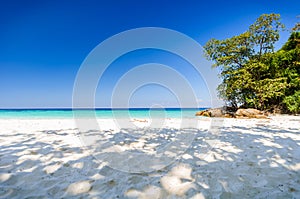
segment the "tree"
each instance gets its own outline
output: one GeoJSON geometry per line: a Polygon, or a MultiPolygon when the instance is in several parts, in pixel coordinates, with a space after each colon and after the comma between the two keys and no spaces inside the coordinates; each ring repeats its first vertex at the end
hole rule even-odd
{"type": "Polygon", "coordinates": [[[285,97],[284,100],[284,102],[287,106],[290,112],[295,113],[295,114],[300,112],[300,91],[298,91],[300,90],[296,91],[293,95],[285,97]]]}
{"type": "Polygon", "coordinates": [[[274,47],[275,42],[279,40],[279,33],[284,27],[282,23],[280,23],[280,14],[263,14],[251,25],[247,31],[239,35],[223,40],[212,39],[208,41],[204,47],[204,49],[208,59],[214,61],[214,67],[219,67],[221,70],[222,83],[218,88],[220,96],[228,102],[232,106],[236,108],[239,106],[250,107],[254,107],[260,109],[270,108],[270,105],[276,101],[284,96],[287,85],[287,78],[277,74],[277,70],[273,69],[270,69],[270,64],[273,61],[274,47]]]}
{"type": "Polygon", "coordinates": [[[284,45],[281,50],[276,53],[277,58],[276,63],[282,68],[283,74],[287,79],[288,84],[283,101],[289,111],[293,113],[300,113],[300,32],[299,23],[298,24],[297,28],[293,28],[293,31],[290,36],[288,40],[284,45]]]}

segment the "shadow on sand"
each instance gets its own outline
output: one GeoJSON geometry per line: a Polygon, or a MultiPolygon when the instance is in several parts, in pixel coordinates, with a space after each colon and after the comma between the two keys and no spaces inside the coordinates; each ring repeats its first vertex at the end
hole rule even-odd
{"type": "MultiPolygon", "coordinates": [[[[221,132],[215,140],[213,148],[208,152],[203,152],[203,146],[208,146],[213,143],[206,141],[204,131],[194,130],[196,136],[189,148],[170,164],[150,172],[130,173],[111,168],[110,161],[101,161],[101,155],[97,159],[88,152],[99,153],[99,151],[88,151],[80,147],[76,147],[64,142],[66,136],[70,133],[70,129],[49,130],[27,134],[20,132],[14,132],[6,134],[1,133],[1,141],[9,139],[15,140],[0,146],[0,198],[147,198],[292,198],[300,198],[300,147],[299,130],[292,127],[288,129],[281,129],[265,123],[257,122],[251,129],[238,125],[222,128],[221,132]]],[[[142,145],[131,148],[132,152],[151,156],[151,152],[158,150],[160,144],[164,144],[177,139],[172,134],[172,130],[163,130],[164,136],[159,133],[153,135],[152,140],[145,139],[142,145]],[[146,147],[153,143],[152,147],[146,147]]],[[[108,132],[107,146],[117,145],[130,146],[137,141],[130,134],[130,130],[124,128],[120,133],[108,132]]],[[[138,164],[148,164],[141,160],[137,159],[138,164]]],[[[112,155],[107,152],[105,157],[108,158],[112,155]]],[[[91,134],[98,134],[91,130],[91,134]]],[[[102,147],[100,153],[106,149],[102,147]]]]}

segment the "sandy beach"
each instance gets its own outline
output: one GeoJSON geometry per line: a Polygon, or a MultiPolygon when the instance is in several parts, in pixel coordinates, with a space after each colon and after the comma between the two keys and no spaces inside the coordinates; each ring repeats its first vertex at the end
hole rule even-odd
{"type": "MultiPolygon", "coordinates": [[[[91,154],[91,150],[84,148],[77,131],[77,127],[72,119],[0,119],[0,198],[152,198],[192,198],[196,199],[213,198],[300,198],[300,117],[294,116],[273,116],[268,119],[224,119],[217,135],[210,139],[206,139],[208,134],[207,129],[209,125],[210,119],[200,117],[193,120],[200,120],[200,126],[194,130],[195,138],[185,152],[177,156],[175,161],[165,167],[148,172],[138,173],[121,171],[110,166],[108,162],[101,161],[91,154]]],[[[144,134],[145,139],[132,140],[126,135],[126,131],[122,131],[122,136],[112,120],[102,119],[98,121],[102,138],[112,141],[113,145],[124,151],[129,150],[142,151],[146,153],[156,153],[158,146],[174,141],[174,132],[179,128],[177,119],[169,119],[162,130],[155,134],[144,134]]],[[[133,121],[141,126],[146,125],[150,121],[137,119],[133,121]]],[[[137,164],[144,164],[143,159],[139,159],[137,164]]]]}

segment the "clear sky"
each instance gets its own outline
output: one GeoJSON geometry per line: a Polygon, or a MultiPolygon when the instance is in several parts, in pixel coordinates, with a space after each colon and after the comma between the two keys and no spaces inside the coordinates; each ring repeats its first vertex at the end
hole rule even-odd
{"type": "MultiPolygon", "coordinates": [[[[169,1],[157,0],[145,1],[141,0],[75,1],[18,1],[13,0],[0,2],[0,107],[4,108],[49,107],[72,107],[72,99],[73,85],[78,70],[82,62],[92,49],[96,47],[99,43],[113,35],[129,29],[143,27],[162,27],[172,29],[183,33],[194,39],[202,45],[211,38],[224,39],[242,33],[261,13],[281,13],[282,21],[289,30],[298,20],[296,16],[300,15],[300,0],[273,0],[197,1],[169,1]]],[[[106,107],[110,105],[109,96],[113,87],[122,74],[136,65],[151,62],[156,62],[169,65],[180,72],[191,82],[201,106],[208,106],[209,96],[201,78],[180,59],[169,53],[157,50],[146,50],[129,53],[121,57],[113,63],[99,84],[96,95],[96,107],[106,107]]],[[[167,90],[157,85],[150,85],[139,89],[135,92],[130,100],[130,106],[137,107],[151,106],[155,104],[161,104],[165,106],[177,106],[174,96],[167,90]]],[[[277,46],[280,47],[288,37],[289,32],[284,32],[277,46]]]]}

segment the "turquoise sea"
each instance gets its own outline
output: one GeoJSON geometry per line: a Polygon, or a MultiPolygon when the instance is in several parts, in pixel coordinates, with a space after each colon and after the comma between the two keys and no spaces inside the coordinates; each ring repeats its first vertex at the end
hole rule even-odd
{"type": "Polygon", "coordinates": [[[197,111],[207,109],[205,108],[183,108],[185,109],[177,108],[156,109],[142,108],[133,108],[131,109],[97,109],[93,110],[89,109],[81,109],[77,110],[67,109],[0,109],[0,119],[43,119],[60,118],[64,119],[65,118],[73,118],[74,115],[82,117],[89,117],[95,113],[96,117],[102,119],[117,117],[118,118],[126,118],[130,117],[135,118],[148,118],[152,117],[167,118],[194,118],[197,111]]]}

